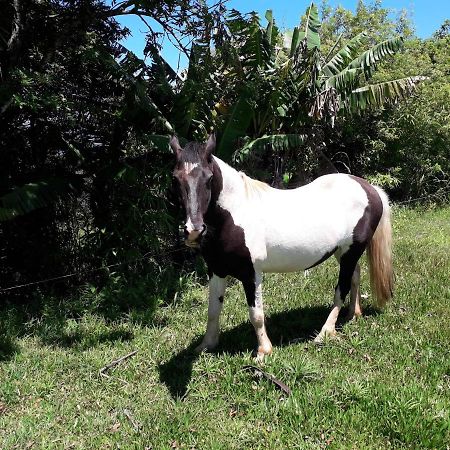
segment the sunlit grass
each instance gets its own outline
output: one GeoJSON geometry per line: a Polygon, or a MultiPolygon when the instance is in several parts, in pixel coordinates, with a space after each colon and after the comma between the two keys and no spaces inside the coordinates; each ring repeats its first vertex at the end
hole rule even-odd
{"type": "MultiPolygon", "coordinates": [[[[192,350],[206,329],[206,289],[193,281],[176,302],[157,309],[155,315],[128,314],[111,318],[92,309],[76,317],[68,318],[54,305],[32,320],[17,307],[2,309],[0,318],[4,331],[0,341],[0,448],[195,448],[204,449],[357,448],[448,448],[450,439],[450,213],[450,208],[431,211],[395,209],[395,247],[396,291],[394,300],[381,314],[365,300],[366,315],[360,321],[343,325],[336,340],[317,347],[310,339],[322,324],[331,305],[337,270],[335,262],[329,261],[313,270],[308,276],[275,274],[265,277],[264,290],[269,335],[274,343],[274,353],[265,363],[264,369],[292,388],[292,397],[286,398],[268,381],[255,379],[241,368],[252,362],[251,354],[255,341],[241,287],[232,282],[226,294],[220,347],[216,353],[194,356],[192,350]],[[136,349],[138,353],[100,377],[99,369],[113,360],[136,349]]],[[[369,295],[367,276],[364,269],[362,292],[369,295]]]]}

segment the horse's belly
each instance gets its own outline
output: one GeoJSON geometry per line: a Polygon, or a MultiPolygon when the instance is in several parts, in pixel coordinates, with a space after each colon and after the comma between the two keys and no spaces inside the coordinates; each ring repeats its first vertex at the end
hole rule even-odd
{"type": "Polygon", "coordinates": [[[266,258],[260,261],[255,261],[255,267],[263,272],[292,272],[304,270],[313,266],[323,261],[333,254],[336,250],[336,244],[328,243],[330,244],[308,248],[295,246],[289,247],[268,247],[266,258]]]}

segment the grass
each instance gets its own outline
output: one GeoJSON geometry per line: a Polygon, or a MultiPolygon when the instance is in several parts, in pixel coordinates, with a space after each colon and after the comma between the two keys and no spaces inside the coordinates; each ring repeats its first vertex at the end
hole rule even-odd
{"type": "MultiPolygon", "coordinates": [[[[329,310],[337,274],[337,265],[331,260],[311,271],[310,276],[274,274],[266,276],[264,287],[268,331],[274,345],[274,354],[265,362],[264,369],[292,388],[292,395],[287,399],[268,381],[254,379],[242,366],[252,363],[251,354],[255,341],[241,287],[232,282],[226,294],[220,349],[215,353],[196,356],[191,352],[205,331],[206,288],[194,282],[175,302],[157,309],[155,315],[124,314],[112,320],[92,309],[72,318],[56,300],[35,318],[17,306],[0,308],[0,320],[4,330],[0,342],[0,449],[116,448],[279,449],[284,448],[311,449],[450,448],[450,208],[428,211],[395,209],[395,226],[396,297],[383,313],[365,304],[364,319],[342,325],[338,339],[317,347],[309,340],[321,326],[329,310]],[[108,377],[98,376],[99,369],[113,360],[136,349],[137,354],[107,372],[108,377]]],[[[364,269],[362,292],[368,293],[367,275],[364,269]]]]}

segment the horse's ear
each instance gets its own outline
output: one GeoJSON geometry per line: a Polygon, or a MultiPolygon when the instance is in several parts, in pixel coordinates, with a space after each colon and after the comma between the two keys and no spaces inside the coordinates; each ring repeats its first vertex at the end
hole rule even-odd
{"type": "Polygon", "coordinates": [[[205,150],[205,154],[208,160],[210,159],[212,154],[215,149],[216,143],[216,138],[214,133],[211,133],[206,143],[205,150]]]}
{"type": "Polygon", "coordinates": [[[182,151],[182,149],[179,143],[178,139],[176,135],[173,135],[170,141],[170,146],[172,149],[175,155],[178,157],[182,151]]]}

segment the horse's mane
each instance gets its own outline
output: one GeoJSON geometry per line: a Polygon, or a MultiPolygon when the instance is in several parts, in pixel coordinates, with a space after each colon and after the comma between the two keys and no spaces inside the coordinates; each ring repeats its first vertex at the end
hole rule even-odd
{"type": "Polygon", "coordinates": [[[239,172],[239,173],[244,184],[245,192],[247,197],[251,197],[256,195],[260,195],[262,192],[270,190],[271,188],[269,185],[261,181],[253,179],[249,177],[243,172],[239,172]]]}

